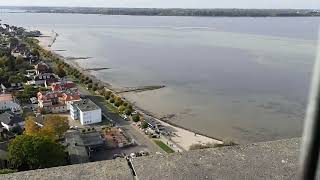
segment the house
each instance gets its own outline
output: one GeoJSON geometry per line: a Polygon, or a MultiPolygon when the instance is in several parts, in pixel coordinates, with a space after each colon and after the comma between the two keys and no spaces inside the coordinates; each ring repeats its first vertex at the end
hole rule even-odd
{"type": "Polygon", "coordinates": [[[32,79],[26,83],[28,84],[31,85],[46,85],[51,84],[57,82],[58,82],[59,79],[58,76],[53,73],[44,73],[42,74],[38,74],[30,78],[32,79]]]}
{"type": "Polygon", "coordinates": [[[80,95],[79,93],[68,91],[60,91],[56,92],[48,91],[46,92],[38,92],[37,96],[38,100],[38,106],[48,112],[57,113],[67,112],[70,108],[72,102],[80,101],[81,100],[80,95]]]}
{"type": "Polygon", "coordinates": [[[11,94],[0,94],[0,110],[4,111],[5,110],[12,110],[10,111],[15,112],[20,113],[21,112],[21,108],[20,106],[15,100],[11,94]]]}
{"type": "Polygon", "coordinates": [[[38,64],[34,66],[34,68],[36,71],[36,75],[47,73],[51,72],[50,69],[50,67],[46,64],[42,62],[38,63],[38,64]]]}
{"type": "Polygon", "coordinates": [[[3,127],[9,131],[13,129],[14,127],[18,127],[19,126],[22,130],[24,127],[24,123],[25,123],[23,118],[19,115],[9,112],[5,112],[1,114],[0,113],[0,118],[1,124],[3,127]]]}
{"type": "Polygon", "coordinates": [[[75,87],[76,86],[74,82],[70,81],[65,81],[67,82],[61,81],[60,82],[52,83],[51,86],[51,90],[54,91],[60,91],[70,89],[75,87]]]}
{"type": "Polygon", "coordinates": [[[80,120],[80,122],[82,125],[86,125],[91,124],[102,122],[101,110],[102,109],[89,99],[79,101],[71,103],[70,112],[71,118],[74,120],[80,120]]]}

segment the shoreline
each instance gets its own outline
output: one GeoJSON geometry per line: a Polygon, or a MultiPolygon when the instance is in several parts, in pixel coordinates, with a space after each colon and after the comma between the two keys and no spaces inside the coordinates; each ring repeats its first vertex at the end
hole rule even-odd
{"type": "Polygon", "coordinates": [[[127,101],[142,115],[146,117],[152,118],[159,122],[163,125],[168,127],[174,129],[175,136],[171,137],[170,140],[175,143],[180,147],[182,147],[185,151],[189,151],[190,146],[197,144],[223,144],[224,142],[222,139],[216,138],[206,134],[199,131],[184,127],[168,120],[162,120],[158,117],[156,117],[153,113],[146,110],[129,101],[125,98],[123,94],[116,93],[116,89],[111,86],[113,85],[103,81],[98,78],[90,73],[90,71],[86,71],[86,69],[82,68],[77,62],[73,60],[69,60],[65,57],[52,50],[52,40],[49,39],[54,37],[50,36],[40,37],[36,39],[39,40],[39,45],[46,50],[50,51],[54,55],[62,60],[66,63],[75,68],[85,75],[89,77],[94,81],[104,86],[108,89],[127,101]]]}

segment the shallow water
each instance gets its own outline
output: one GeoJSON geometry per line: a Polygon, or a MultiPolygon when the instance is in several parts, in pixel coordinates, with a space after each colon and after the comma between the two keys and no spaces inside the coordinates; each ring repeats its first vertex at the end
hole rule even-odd
{"type": "Polygon", "coordinates": [[[312,67],[315,57],[318,27],[320,21],[319,17],[289,18],[218,18],[196,17],[162,17],[79,15],[75,14],[39,14],[17,13],[13,14],[1,13],[1,19],[5,22],[30,28],[48,31],[54,30],[60,35],[52,48],[68,50],[59,53],[66,56],[85,57],[94,57],[87,60],[78,60],[80,65],[88,68],[99,67],[110,67],[111,69],[93,73],[98,77],[116,87],[128,87],[140,85],[167,85],[163,89],[139,93],[129,93],[124,95],[138,105],[160,117],[169,114],[176,114],[171,121],[186,127],[200,131],[211,136],[233,140],[242,143],[270,140],[300,136],[312,67]]]}

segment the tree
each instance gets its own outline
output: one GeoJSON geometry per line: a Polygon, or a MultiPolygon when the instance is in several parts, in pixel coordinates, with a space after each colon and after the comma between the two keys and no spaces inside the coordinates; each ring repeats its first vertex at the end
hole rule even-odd
{"type": "Polygon", "coordinates": [[[112,92],[108,90],[106,92],[105,90],[104,96],[111,96],[112,92]]]}
{"type": "Polygon", "coordinates": [[[69,124],[68,119],[69,118],[56,115],[48,115],[45,117],[45,121],[44,126],[41,130],[41,134],[49,138],[53,138],[53,140],[55,140],[61,138],[64,133],[69,129],[69,124]]]}
{"type": "Polygon", "coordinates": [[[39,51],[37,50],[39,49],[32,49],[31,53],[32,53],[33,56],[35,56],[39,57],[40,55],[39,51]]]}
{"type": "Polygon", "coordinates": [[[65,77],[66,75],[66,73],[64,69],[60,66],[59,65],[56,69],[55,67],[54,73],[56,74],[61,78],[65,77]]]}
{"type": "Polygon", "coordinates": [[[88,89],[90,89],[92,88],[92,84],[90,84],[92,83],[88,84],[87,88],[88,86],[88,89]]]}
{"type": "Polygon", "coordinates": [[[21,170],[36,169],[41,168],[45,168],[64,165],[66,164],[65,159],[65,154],[63,146],[43,137],[37,136],[20,135],[13,140],[9,143],[8,154],[10,163],[15,167],[21,170]]]}
{"type": "Polygon", "coordinates": [[[17,65],[25,63],[24,62],[24,58],[23,57],[19,55],[16,59],[16,63],[17,65]]]}
{"type": "Polygon", "coordinates": [[[24,133],[27,135],[32,136],[38,135],[39,133],[40,128],[39,127],[35,122],[35,120],[34,122],[35,118],[31,116],[29,116],[26,118],[25,125],[25,129],[24,133]]]}
{"type": "Polygon", "coordinates": [[[140,120],[140,116],[137,114],[136,114],[132,116],[132,120],[135,122],[139,122],[140,120]]]}
{"type": "Polygon", "coordinates": [[[130,115],[132,114],[132,109],[129,109],[127,108],[124,113],[129,116],[130,115]]]}
{"type": "Polygon", "coordinates": [[[119,108],[119,112],[124,112],[126,109],[126,107],[124,106],[120,106],[119,108]]]}
{"type": "Polygon", "coordinates": [[[114,103],[115,102],[114,98],[110,97],[109,101],[110,103],[114,103]]]}
{"type": "Polygon", "coordinates": [[[141,126],[142,129],[145,129],[149,127],[148,123],[144,121],[141,126]]]}

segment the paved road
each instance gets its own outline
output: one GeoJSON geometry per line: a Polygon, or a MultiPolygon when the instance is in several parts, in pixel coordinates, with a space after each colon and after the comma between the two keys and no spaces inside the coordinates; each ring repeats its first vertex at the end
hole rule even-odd
{"type": "Polygon", "coordinates": [[[132,126],[129,122],[123,119],[117,114],[110,111],[105,105],[100,103],[99,99],[95,96],[92,96],[90,92],[82,86],[78,86],[78,88],[81,93],[89,98],[98,105],[101,109],[103,114],[104,114],[109,118],[113,120],[116,124],[127,132],[136,142],[142,149],[148,149],[149,152],[153,154],[156,152],[164,152],[161,148],[151,141],[150,140],[150,139],[133,127],[132,126]]]}

